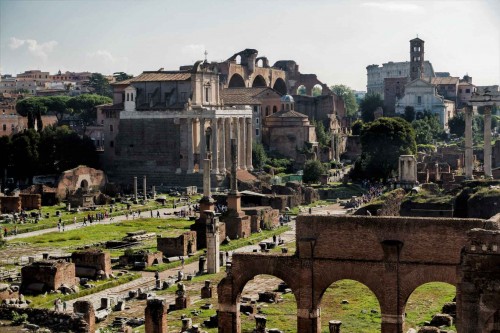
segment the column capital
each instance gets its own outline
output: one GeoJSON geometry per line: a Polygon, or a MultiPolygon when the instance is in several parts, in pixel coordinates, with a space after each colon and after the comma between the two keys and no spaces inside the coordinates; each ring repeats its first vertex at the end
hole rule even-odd
{"type": "Polygon", "coordinates": [[[490,115],[491,117],[492,107],[491,105],[485,105],[484,107],[484,111],[483,113],[486,117],[486,115],[490,115]]]}

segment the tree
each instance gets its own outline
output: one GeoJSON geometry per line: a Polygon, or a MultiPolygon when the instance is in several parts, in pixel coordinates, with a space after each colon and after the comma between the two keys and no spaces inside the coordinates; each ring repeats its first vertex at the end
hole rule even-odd
{"type": "Polygon", "coordinates": [[[89,80],[89,86],[93,89],[96,94],[103,96],[112,97],[112,93],[110,85],[108,81],[102,74],[98,73],[93,73],[89,80]]]}
{"type": "Polygon", "coordinates": [[[79,115],[85,125],[91,125],[96,119],[96,111],[95,107],[99,105],[105,104],[112,103],[112,99],[108,97],[102,96],[95,94],[84,94],[72,98],[68,101],[67,106],[73,109],[73,112],[78,115],[79,115]]]}
{"type": "Polygon", "coordinates": [[[465,131],[465,117],[463,112],[458,112],[456,116],[450,119],[449,118],[448,125],[450,132],[450,134],[454,134],[458,137],[462,137],[464,135],[465,131]]]}
{"type": "Polygon", "coordinates": [[[312,122],[315,127],[315,131],[318,143],[319,143],[320,147],[330,146],[329,145],[329,143],[330,139],[328,133],[327,133],[323,124],[321,121],[316,121],[312,120],[314,121],[312,122]]]}
{"type": "Polygon", "coordinates": [[[315,85],[312,89],[312,95],[313,97],[320,96],[322,94],[322,90],[321,86],[317,85],[315,85]]]}
{"type": "Polygon", "coordinates": [[[357,112],[359,107],[353,90],[349,87],[345,85],[341,84],[337,85],[335,85],[331,86],[331,89],[335,94],[343,99],[345,103],[347,115],[353,117],[355,116],[357,112]]]}
{"type": "Polygon", "coordinates": [[[361,137],[362,155],[361,153],[360,164],[362,174],[365,178],[378,179],[387,179],[392,176],[398,168],[399,155],[415,154],[417,150],[415,138],[415,132],[408,122],[401,118],[389,118],[383,117],[365,125],[362,130],[361,137]]]}
{"type": "Polygon", "coordinates": [[[353,124],[351,128],[352,135],[360,135],[363,125],[363,121],[359,119],[353,123],[353,124]]]}
{"type": "Polygon", "coordinates": [[[375,93],[368,93],[362,101],[360,105],[362,119],[365,123],[370,122],[374,120],[374,111],[379,107],[383,107],[383,102],[380,95],[375,93]]]}
{"type": "Polygon", "coordinates": [[[112,74],[117,82],[118,82],[126,80],[135,77],[132,75],[128,74],[124,72],[116,72],[112,74]]]}
{"type": "Polygon", "coordinates": [[[262,170],[267,161],[267,155],[262,144],[254,142],[253,148],[252,151],[252,158],[253,166],[258,170],[262,170]]]}
{"type": "Polygon", "coordinates": [[[72,110],[68,107],[68,103],[71,98],[67,96],[50,96],[45,99],[44,102],[48,112],[50,113],[54,113],[55,114],[58,121],[60,122],[63,118],[65,114],[70,114],[72,110]]]}
{"type": "Polygon", "coordinates": [[[404,111],[404,115],[403,118],[407,121],[411,123],[411,122],[415,120],[415,116],[416,116],[415,110],[413,106],[406,106],[404,111]]]}
{"type": "Polygon", "coordinates": [[[414,120],[411,124],[415,131],[415,135],[416,143],[419,144],[428,144],[432,143],[433,137],[431,132],[431,128],[427,122],[423,119],[419,119],[421,120],[414,120]]]}
{"type": "Polygon", "coordinates": [[[0,162],[0,179],[3,185],[4,186],[5,186],[4,181],[5,170],[7,169],[11,161],[11,140],[9,136],[0,136],[0,157],[1,155],[0,162]]]}
{"type": "Polygon", "coordinates": [[[40,139],[40,134],[31,128],[26,131],[21,133],[15,134],[12,138],[11,150],[12,156],[13,170],[18,178],[25,179],[33,176],[37,170],[39,157],[38,150],[38,146],[40,139]]]}
{"type": "Polygon", "coordinates": [[[16,103],[16,110],[21,116],[28,117],[29,114],[35,115],[39,110],[45,116],[47,109],[45,102],[46,98],[42,97],[32,97],[26,98],[21,100],[16,103]]]}
{"type": "Polygon", "coordinates": [[[307,183],[318,182],[320,178],[321,175],[325,173],[325,170],[323,164],[318,160],[307,160],[304,166],[303,177],[303,181],[307,183]]]}

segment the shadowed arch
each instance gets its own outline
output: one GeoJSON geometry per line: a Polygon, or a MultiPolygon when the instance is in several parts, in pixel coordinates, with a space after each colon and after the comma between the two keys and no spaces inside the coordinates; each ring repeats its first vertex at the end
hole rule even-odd
{"type": "Polygon", "coordinates": [[[230,88],[234,88],[245,87],[245,82],[242,76],[238,74],[233,74],[233,75],[230,80],[228,86],[230,88]]]}
{"type": "Polygon", "coordinates": [[[259,75],[257,75],[254,80],[252,84],[252,87],[267,87],[267,83],[263,76],[259,75]]]}
{"type": "Polygon", "coordinates": [[[287,94],[288,90],[286,84],[284,80],[280,78],[277,78],[273,86],[273,89],[277,91],[281,94],[283,95],[287,94]]]}

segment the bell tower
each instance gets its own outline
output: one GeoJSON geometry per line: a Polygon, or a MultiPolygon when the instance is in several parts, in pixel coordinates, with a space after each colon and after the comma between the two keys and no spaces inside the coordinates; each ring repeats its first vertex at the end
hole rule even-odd
{"type": "Polygon", "coordinates": [[[410,40],[410,77],[411,81],[412,81],[423,76],[424,51],[424,41],[417,37],[417,38],[410,40]]]}

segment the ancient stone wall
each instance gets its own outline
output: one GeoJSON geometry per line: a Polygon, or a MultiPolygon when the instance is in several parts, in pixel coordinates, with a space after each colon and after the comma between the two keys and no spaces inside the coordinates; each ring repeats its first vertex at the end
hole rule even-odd
{"type": "Polygon", "coordinates": [[[21,199],[19,196],[0,196],[0,208],[2,213],[5,213],[20,212],[22,208],[22,204],[21,199]]]}
{"type": "Polygon", "coordinates": [[[75,285],[75,264],[62,261],[45,260],[47,261],[43,261],[35,262],[27,266],[24,266],[21,270],[22,281],[21,288],[21,293],[39,293],[59,289],[63,283],[69,287],[75,285]]]}
{"type": "Polygon", "coordinates": [[[42,204],[41,195],[39,194],[20,194],[21,201],[21,205],[23,210],[37,210],[41,208],[42,204]]]}
{"type": "Polygon", "coordinates": [[[251,207],[242,209],[245,214],[251,217],[251,232],[253,233],[257,232],[262,228],[271,229],[279,226],[279,210],[267,206],[261,207],[251,207]]]}
{"type": "Polygon", "coordinates": [[[81,277],[95,278],[98,272],[102,270],[105,277],[109,277],[112,273],[111,264],[111,260],[109,252],[105,252],[100,250],[98,251],[88,251],[72,252],[72,261],[75,265],[76,276],[81,277]]]}
{"type": "Polygon", "coordinates": [[[189,231],[191,232],[186,232],[181,235],[177,237],[165,237],[157,238],[157,249],[162,252],[165,257],[180,256],[186,256],[197,251],[197,244],[196,239],[197,235],[196,231],[189,231]]]}
{"type": "Polygon", "coordinates": [[[78,189],[81,188],[87,189],[93,191],[99,190],[105,185],[106,181],[106,177],[103,171],[95,169],[85,166],[79,166],[75,168],[63,172],[59,178],[57,185],[57,196],[60,200],[65,199],[68,193],[72,193],[78,189]]]}
{"type": "Polygon", "coordinates": [[[358,135],[352,135],[347,137],[345,152],[341,155],[343,159],[348,159],[352,161],[355,161],[361,154],[361,143],[360,136],[358,135]]]}

